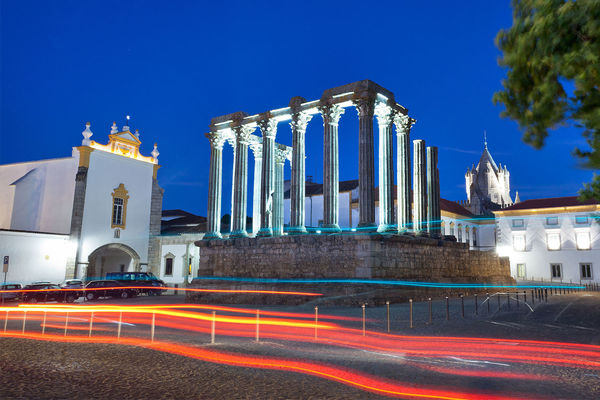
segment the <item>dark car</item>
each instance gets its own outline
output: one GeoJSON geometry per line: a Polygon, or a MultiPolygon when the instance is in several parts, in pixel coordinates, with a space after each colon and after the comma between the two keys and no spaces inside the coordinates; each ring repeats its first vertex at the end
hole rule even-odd
{"type": "Polygon", "coordinates": [[[127,287],[130,286],[115,280],[96,280],[88,283],[84,290],[86,300],[93,300],[102,297],[109,297],[126,299],[127,298],[137,296],[137,290],[127,287]]]}
{"type": "Polygon", "coordinates": [[[52,301],[72,303],[75,301],[78,296],[71,291],[66,290],[62,290],[60,286],[55,284],[42,283],[40,284],[35,284],[27,285],[22,289],[23,291],[22,297],[24,302],[34,303],[52,301]]]}
{"type": "Polygon", "coordinates": [[[81,297],[84,295],[83,291],[84,285],[83,281],[79,279],[69,279],[60,284],[61,289],[67,289],[72,292],[76,297],[77,298],[81,297]],[[76,289],[80,289],[81,290],[76,290],[76,289]]]}
{"type": "Polygon", "coordinates": [[[21,299],[21,295],[22,285],[20,284],[4,284],[0,286],[0,297],[2,301],[16,300],[17,301],[21,299]]]}
{"type": "Polygon", "coordinates": [[[126,285],[141,287],[138,292],[142,294],[144,293],[150,295],[159,295],[167,290],[167,287],[165,283],[150,272],[110,272],[106,274],[106,279],[116,280],[126,285]]]}

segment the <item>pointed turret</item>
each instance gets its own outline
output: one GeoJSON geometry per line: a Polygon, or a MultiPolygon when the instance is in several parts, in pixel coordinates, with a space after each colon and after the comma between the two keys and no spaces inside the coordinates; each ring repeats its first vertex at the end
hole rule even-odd
{"type": "Polygon", "coordinates": [[[514,199],[514,204],[520,203],[521,202],[518,191],[516,191],[515,200],[514,199]]]}

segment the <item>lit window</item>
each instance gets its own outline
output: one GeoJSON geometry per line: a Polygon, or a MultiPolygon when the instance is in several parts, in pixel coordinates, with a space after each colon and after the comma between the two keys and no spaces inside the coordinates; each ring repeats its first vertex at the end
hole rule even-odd
{"type": "Polygon", "coordinates": [[[560,234],[561,233],[547,233],[547,246],[548,250],[560,250],[561,245],[560,234]]]}
{"type": "Polygon", "coordinates": [[[582,263],[580,264],[581,274],[581,279],[592,279],[592,264],[590,263],[582,263]]]}
{"type": "Polygon", "coordinates": [[[575,219],[576,224],[587,224],[588,222],[588,217],[586,216],[576,216],[575,219]]]}
{"type": "Polygon", "coordinates": [[[123,199],[119,198],[114,198],[113,201],[113,209],[112,224],[115,225],[121,225],[122,223],[123,207],[123,199]]]}
{"type": "Polygon", "coordinates": [[[546,220],[546,224],[549,225],[558,225],[558,217],[547,217],[546,220]]]}
{"type": "Polygon", "coordinates": [[[517,264],[517,278],[524,279],[526,275],[525,270],[525,264],[523,263],[519,264],[517,264]]]}
{"type": "Polygon", "coordinates": [[[462,242],[462,226],[463,225],[459,224],[457,229],[457,233],[458,235],[457,240],[458,242],[462,242]]]}
{"type": "Polygon", "coordinates": [[[515,251],[525,251],[525,247],[526,242],[525,239],[525,235],[514,235],[513,238],[513,247],[515,251]]]}
{"type": "Polygon", "coordinates": [[[115,188],[112,194],[113,204],[112,209],[111,228],[118,228],[125,229],[126,221],[127,204],[129,197],[128,192],[122,183],[116,188],[115,188]]]}
{"type": "Polygon", "coordinates": [[[577,232],[576,234],[577,248],[580,250],[588,250],[591,248],[590,233],[588,232],[577,232]]]}
{"type": "Polygon", "coordinates": [[[551,270],[552,278],[558,278],[558,279],[562,278],[562,265],[560,264],[550,264],[551,270]]]}
{"type": "Polygon", "coordinates": [[[513,219],[512,222],[512,227],[516,227],[514,228],[520,227],[524,227],[524,220],[522,219],[513,219]]]}

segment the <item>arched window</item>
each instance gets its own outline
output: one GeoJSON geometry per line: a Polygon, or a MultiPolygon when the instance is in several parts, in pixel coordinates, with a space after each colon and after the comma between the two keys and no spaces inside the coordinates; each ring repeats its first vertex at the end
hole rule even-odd
{"type": "Polygon", "coordinates": [[[445,221],[442,221],[440,227],[441,235],[445,235],[446,234],[445,229],[445,221]]]}
{"type": "Polygon", "coordinates": [[[117,188],[115,188],[112,194],[112,206],[111,229],[116,228],[125,229],[126,223],[127,204],[129,197],[128,192],[124,186],[122,182],[117,188]]]}
{"type": "Polygon", "coordinates": [[[465,226],[465,239],[466,243],[470,244],[470,228],[469,226],[465,226]]]}
{"type": "Polygon", "coordinates": [[[457,234],[457,240],[458,242],[462,242],[462,224],[460,224],[458,225],[457,234]]]}
{"type": "Polygon", "coordinates": [[[478,242],[477,239],[477,228],[475,227],[473,227],[472,232],[472,236],[473,244],[471,244],[475,247],[476,247],[478,242]]]}
{"type": "Polygon", "coordinates": [[[173,266],[175,257],[176,256],[169,252],[164,257],[164,276],[173,276],[173,266]]]}
{"type": "Polygon", "coordinates": [[[451,222],[450,224],[450,228],[449,235],[451,236],[455,236],[455,226],[454,222],[451,222]]]}

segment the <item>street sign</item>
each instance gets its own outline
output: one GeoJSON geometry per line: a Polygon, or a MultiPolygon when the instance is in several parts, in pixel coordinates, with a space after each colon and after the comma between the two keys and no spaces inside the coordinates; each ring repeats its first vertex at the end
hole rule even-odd
{"type": "Polygon", "coordinates": [[[9,256],[4,256],[3,261],[3,272],[6,273],[8,272],[9,260],[9,256]]]}

